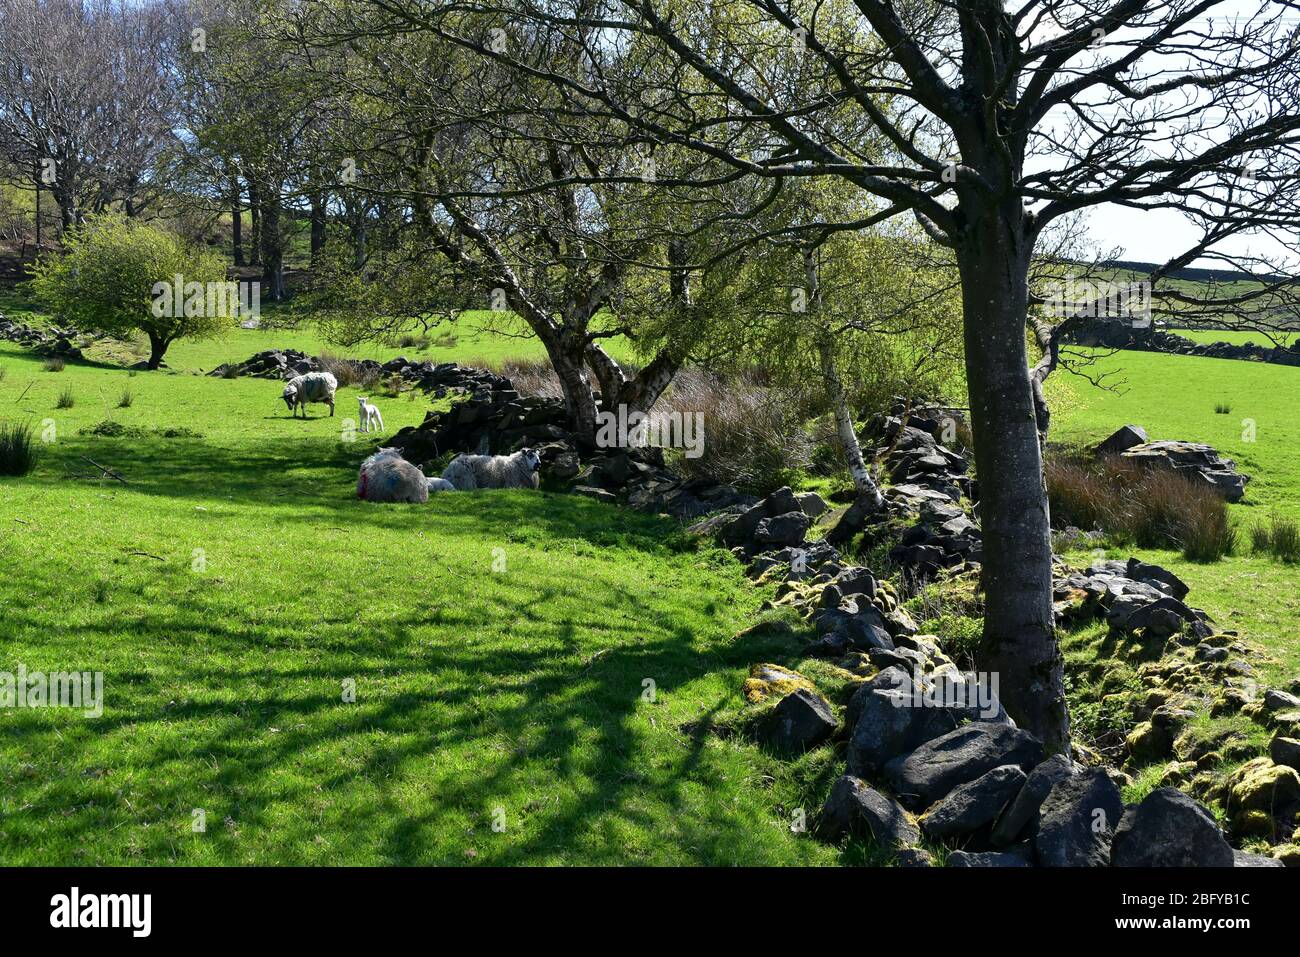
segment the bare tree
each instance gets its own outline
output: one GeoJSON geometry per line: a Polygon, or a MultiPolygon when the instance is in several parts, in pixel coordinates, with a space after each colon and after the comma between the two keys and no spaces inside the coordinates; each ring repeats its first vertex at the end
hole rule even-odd
{"type": "Polygon", "coordinates": [[[175,45],[174,10],[163,0],[140,4],[100,0],[0,0],[0,147],[39,189],[47,189],[58,204],[63,229],[80,223],[85,216],[119,201],[130,215],[138,212],[154,198],[153,174],[159,154],[171,138],[176,106],[176,85],[170,66],[175,45]]]}
{"type": "MultiPolygon", "coordinates": [[[[732,0],[720,4],[691,0],[512,0],[510,4],[370,0],[412,29],[431,31],[562,90],[575,113],[609,117],[654,140],[688,147],[746,173],[771,177],[840,177],[916,219],[937,242],[953,248],[962,282],[966,367],[981,497],[986,605],[981,667],[999,672],[1009,712],[1056,750],[1067,746],[1068,726],[1062,667],[1053,627],[1049,518],[1026,345],[1030,267],[1041,231],[1059,217],[1103,203],[1180,211],[1201,225],[1204,238],[1166,268],[1213,254],[1236,236],[1270,232],[1286,243],[1296,223],[1300,48],[1289,19],[1297,4],[1276,0],[1240,16],[1214,16],[1234,8],[1218,0],[962,0],[950,2],[732,0]],[[484,38],[490,23],[502,30],[550,31],[585,52],[577,69],[568,61],[540,65],[484,38]],[[611,61],[609,50],[649,51],[667,66],[647,71],[651,55],[611,61]]],[[[1287,290],[1263,280],[1260,289],[1234,296],[1242,307],[1287,290]]]]}

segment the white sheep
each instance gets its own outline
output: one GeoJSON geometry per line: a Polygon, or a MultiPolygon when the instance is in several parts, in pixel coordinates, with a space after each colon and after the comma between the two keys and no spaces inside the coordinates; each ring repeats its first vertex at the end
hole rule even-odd
{"type": "Polygon", "coordinates": [[[442,473],[442,479],[450,483],[456,490],[465,491],[495,488],[537,488],[539,484],[540,457],[536,451],[526,448],[507,456],[496,456],[463,454],[456,457],[442,473]]]}
{"type": "Polygon", "coordinates": [[[427,478],[418,468],[404,459],[398,450],[390,448],[382,448],[365,460],[360,467],[357,486],[357,498],[367,501],[421,503],[427,502],[432,480],[427,478]]]}
{"type": "Polygon", "coordinates": [[[330,409],[330,416],[334,416],[335,406],[335,395],[338,385],[336,378],[329,372],[312,372],[294,377],[287,382],[282,393],[282,397],[294,416],[300,406],[303,410],[303,417],[307,417],[306,407],[308,403],[327,403],[330,409]]]}
{"type": "Polygon", "coordinates": [[[360,432],[370,432],[373,425],[378,431],[384,428],[382,416],[378,408],[373,404],[369,402],[368,397],[358,397],[361,425],[360,432]]]}

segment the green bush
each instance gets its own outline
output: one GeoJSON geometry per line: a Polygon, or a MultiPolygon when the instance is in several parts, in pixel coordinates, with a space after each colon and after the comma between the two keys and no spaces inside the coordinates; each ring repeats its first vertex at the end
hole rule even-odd
{"type": "Polygon", "coordinates": [[[64,237],[64,252],[42,257],[34,267],[31,287],[35,294],[62,318],[81,329],[124,339],[140,331],[151,341],[150,368],[157,369],[168,346],[178,338],[211,336],[229,327],[239,310],[237,286],[227,282],[223,259],[218,252],[188,245],[176,236],[154,226],[111,213],[95,217],[64,237]],[[180,282],[181,302],[174,294],[176,281],[180,282]]]}

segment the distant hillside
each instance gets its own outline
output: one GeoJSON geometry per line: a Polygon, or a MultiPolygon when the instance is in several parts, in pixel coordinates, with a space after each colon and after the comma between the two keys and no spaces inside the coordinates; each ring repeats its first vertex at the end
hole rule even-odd
{"type": "MultiPolygon", "coordinates": [[[[1170,278],[1199,282],[1211,282],[1226,283],[1257,280],[1262,277],[1253,276],[1238,270],[1189,267],[1170,272],[1170,278]]],[[[1103,265],[1111,268],[1128,270],[1149,275],[1159,264],[1125,260],[1111,260],[1103,265]]],[[[1295,280],[1300,278],[1296,276],[1289,277],[1281,274],[1267,277],[1269,281],[1289,279],[1295,280]]]]}

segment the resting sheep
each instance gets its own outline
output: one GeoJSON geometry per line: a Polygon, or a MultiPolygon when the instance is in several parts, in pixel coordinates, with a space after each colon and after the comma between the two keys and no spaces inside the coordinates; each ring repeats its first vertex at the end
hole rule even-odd
{"type": "Polygon", "coordinates": [[[330,409],[330,416],[334,416],[335,404],[335,395],[338,385],[336,378],[329,372],[312,372],[294,377],[287,382],[282,393],[282,398],[295,417],[299,407],[303,408],[303,418],[307,417],[306,407],[308,403],[327,403],[330,409]]]}
{"type": "Polygon", "coordinates": [[[540,457],[536,451],[526,448],[507,456],[470,455],[466,454],[457,456],[442,473],[442,479],[450,483],[456,490],[465,491],[496,488],[538,488],[539,482],[540,457]]]}
{"type": "Polygon", "coordinates": [[[367,501],[421,503],[427,502],[431,484],[441,480],[428,479],[417,467],[406,461],[396,449],[382,448],[365,460],[360,467],[357,488],[357,498],[367,501]]]}

